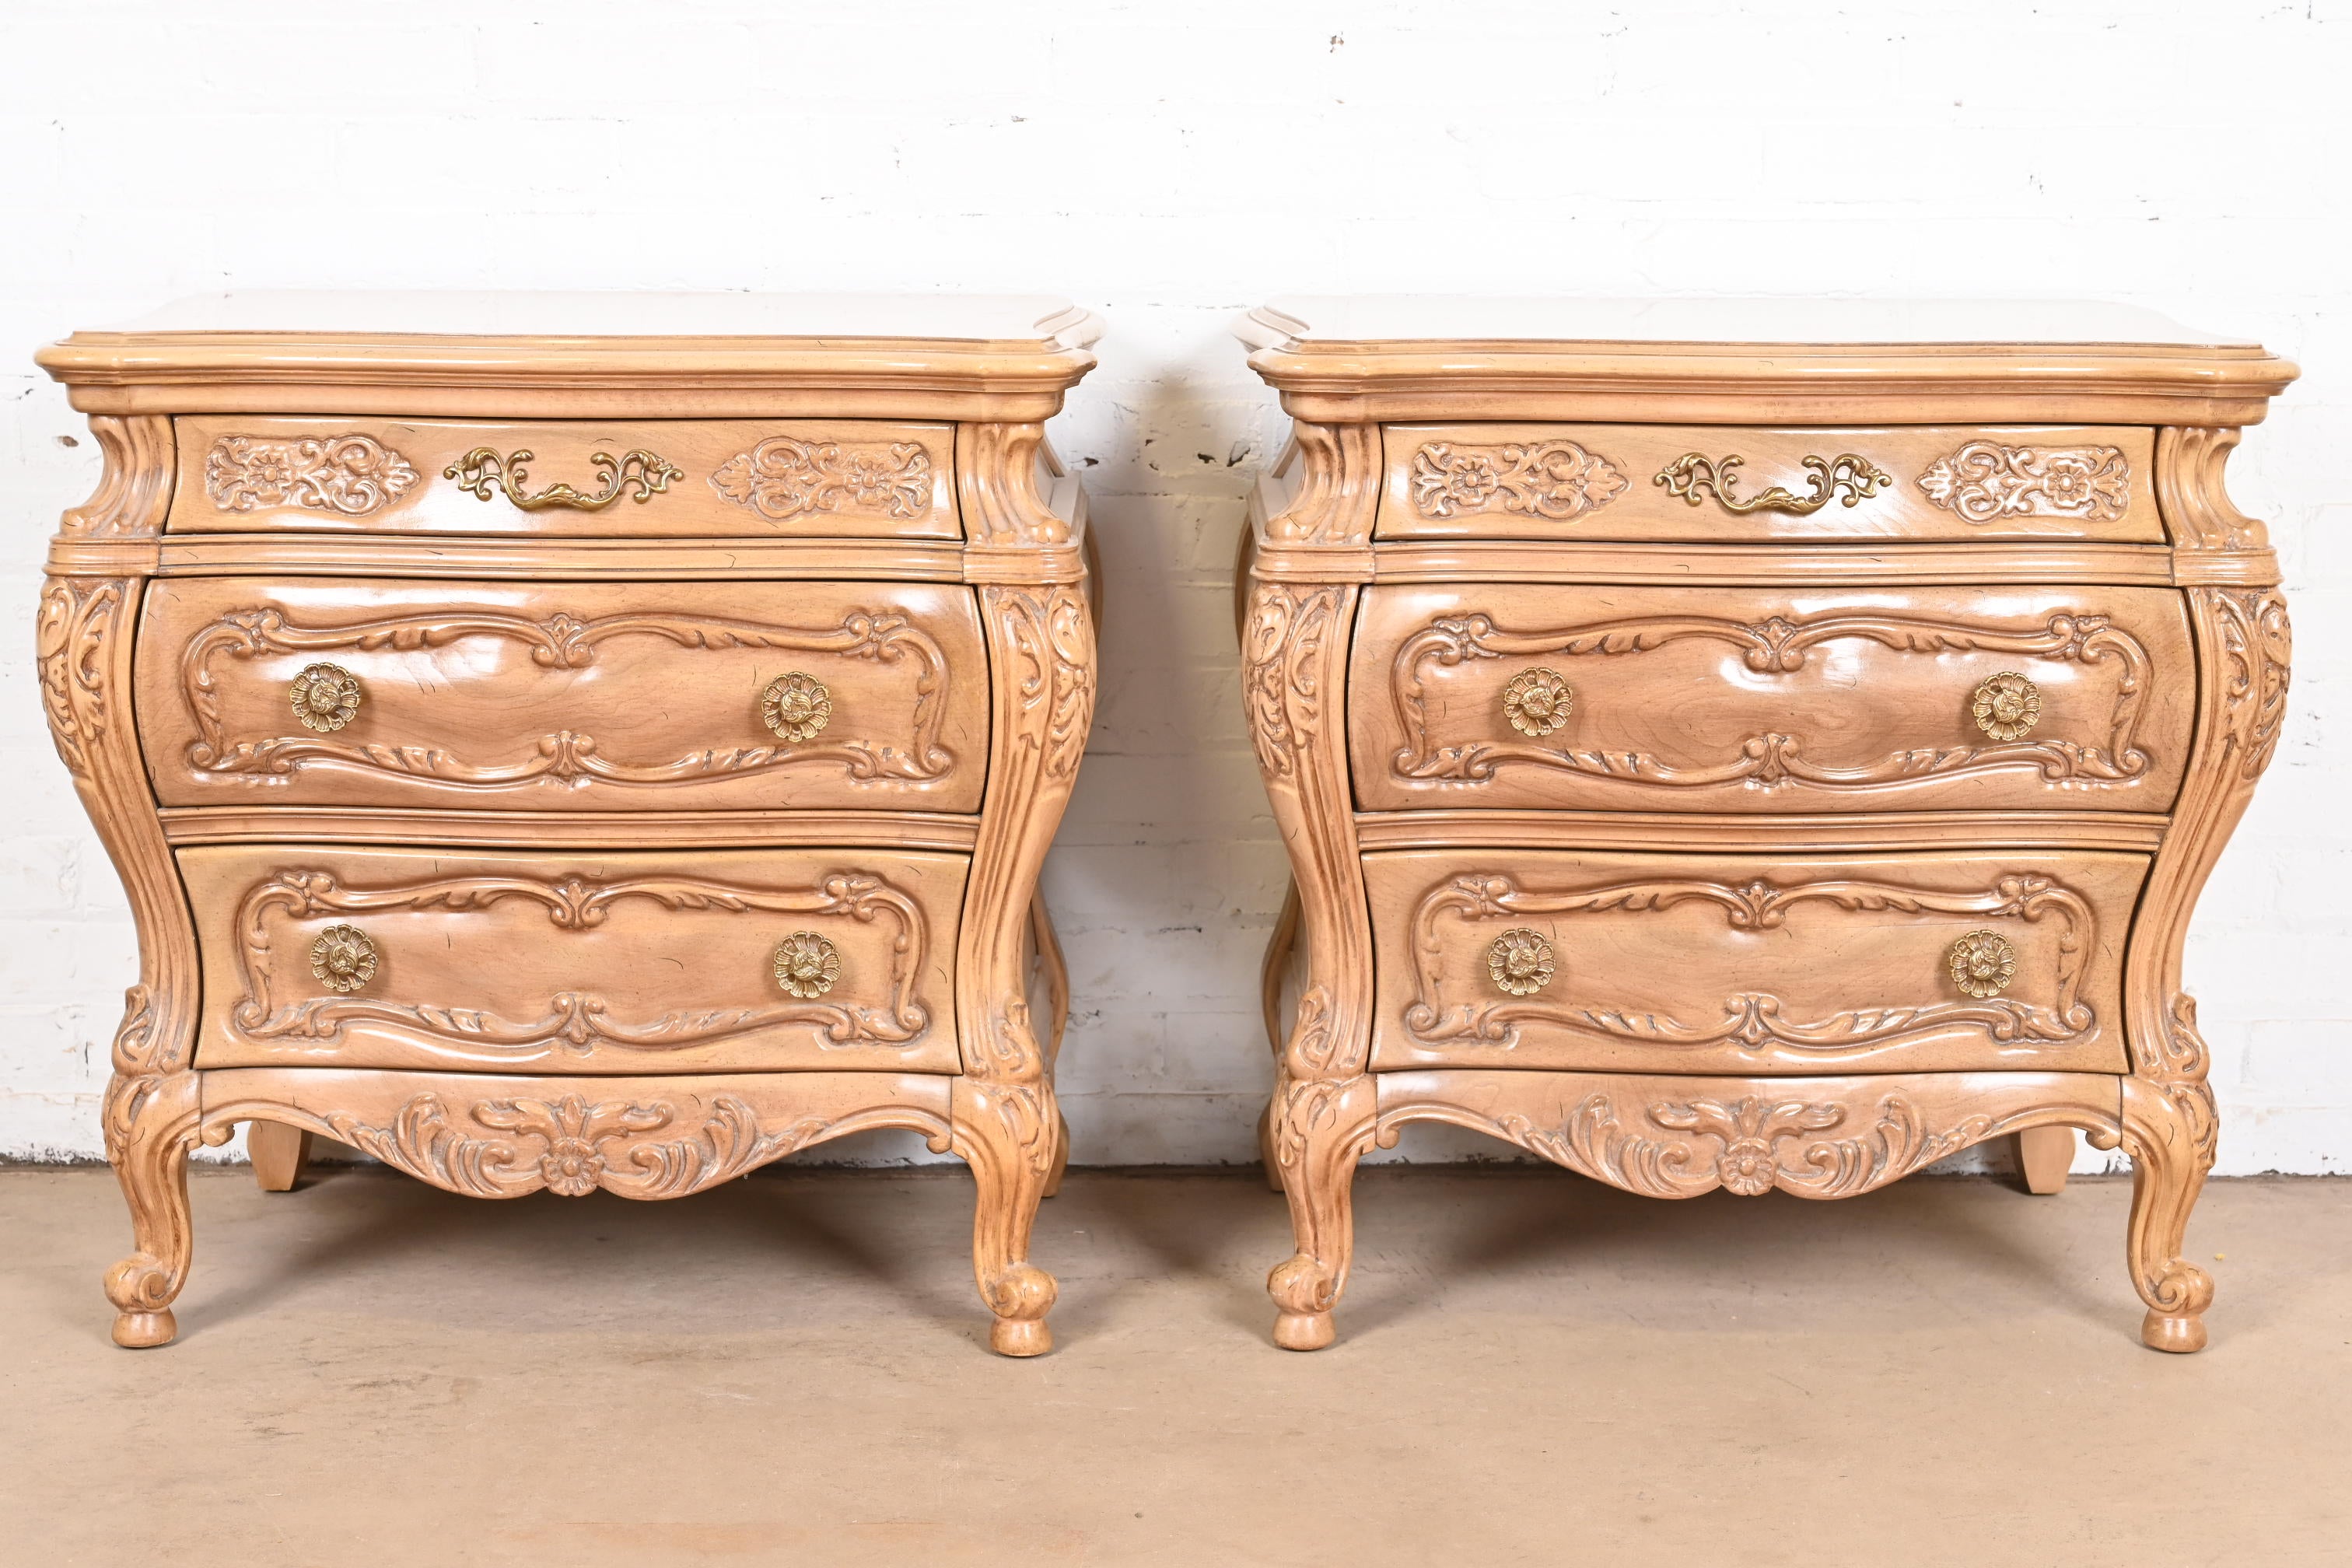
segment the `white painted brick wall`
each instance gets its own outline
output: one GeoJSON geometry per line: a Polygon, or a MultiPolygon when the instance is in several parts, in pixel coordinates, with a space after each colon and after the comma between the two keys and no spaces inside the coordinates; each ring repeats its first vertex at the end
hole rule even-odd
{"type": "Polygon", "coordinates": [[[1081,1161],[1242,1161],[1268,1072],[1255,1019],[1255,960],[1285,875],[1242,731],[1230,630],[1227,571],[1245,485],[1279,440],[1280,419],[1223,331],[1234,311],[1276,290],[2099,296],[2264,340],[2307,374],[2238,457],[2232,488],[2278,534],[2301,636],[2292,713],[2281,758],[2212,887],[2189,956],[2227,1118],[2223,1170],[2352,1168],[2347,686],[2352,688],[2352,476],[2341,456],[2351,395],[2352,15],[2338,0],[1572,5],[1555,0],[1045,5],[868,0],[851,5],[412,0],[394,5],[5,0],[0,17],[0,772],[12,784],[0,889],[0,1153],[92,1155],[104,1055],[134,953],[125,905],[43,733],[28,653],[43,538],[96,479],[93,447],[27,356],[38,342],[223,286],[1061,289],[1109,315],[1102,365],[1055,430],[1091,485],[1109,571],[1102,701],[1091,757],[1048,872],[1078,995],[1062,1076],[1081,1161]]]}

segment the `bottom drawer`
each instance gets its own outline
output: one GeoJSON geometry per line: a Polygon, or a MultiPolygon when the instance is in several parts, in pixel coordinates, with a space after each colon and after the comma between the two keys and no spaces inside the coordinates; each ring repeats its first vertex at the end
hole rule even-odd
{"type": "Polygon", "coordinates": [[[2149,863],[2146,856],[2100,852],[1765,856],[1475,849],[1376,853],[1364,858],[1374,929],[1378,997],[1371,1060],[1376,1070],[1437,1066],[1732,1074],[2032,1069],[2125,1071],[2120,972],[2129,921],[2149,863]]]}
{"type": "Polygon", "coordinates": [[[967,862],[957,855],[817,849],[658,853],[477,854],[250,845],[184,848],[178,856],[197,925],[205,997],[196,1058],[199,1067],[289,1066],[635,1073],[672,1070],[863,1069],[956,1071],[951,969],[967,862]]]}

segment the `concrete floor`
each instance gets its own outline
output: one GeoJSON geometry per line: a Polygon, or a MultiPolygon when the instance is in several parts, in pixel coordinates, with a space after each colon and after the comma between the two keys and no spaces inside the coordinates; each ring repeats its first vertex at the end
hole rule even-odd
{"type": "Polygon", "coordinates": [[[2235,1181],[2208,1190],[2191,1239],[2221,1280],[2211,1350],[2185,1359],[2143,1351],[2119,1254],[2127,1184],[2078,1180],[2062,1198],[2032,1199],[1998,1179],[1920,1180],[1848,1202],[1633,1199],[1550,1171],[1369,1172],[1359,1185],[1361,1250],[1335,1349],[1308,1356],[1272,1349],[1262,1277],[1288,1249],[1282,1204],[1249,1175],[1074,1173],[1045,1212],[1034,1255],[1062,1279],[1055,1355],[1026,1363],[991,1357],[964,1256],[970,1185],[955,1173],[780,1173],[679,1202],[462,1200],[377,1171],[330,1170],[292,1194],[262,1195],[240,1169],[196,1176],[197,1258],[173,1348],[113,1349],[98,1279],[128,1235],[113,1181],[102,1169],[0,1173],[0,1563],[622,1563],[1539,1564],[1675,1562],[1768,1564],[2342,1564],[2352,1561],[2344,1416],[2352,1394],[2352,1182],[2235,1181]]]}

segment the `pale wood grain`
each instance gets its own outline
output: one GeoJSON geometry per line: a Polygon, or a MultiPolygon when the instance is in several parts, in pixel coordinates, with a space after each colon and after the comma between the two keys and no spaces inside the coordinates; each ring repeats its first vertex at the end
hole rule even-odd
{"type": "Polygon", "coordinates": [[[800,584],[785,593],[761,584],[675,585],[506,582],[434,583],[377,578],[199,578],[155,584],[142,623],[139,696],[148,761],[163,804],[655,811],[767,807],[978,811],[985,773],[988,668],[971,590],[949,584],[800,584]],[[364,700],[345,728],[327,734],[304,728],[288,701],[291,682],[320,661],[357,677],[364,700]],[[761,718],[762,689],[793,673],[824,685],[832,706],[823,730],[802,740],[778,735],[761,718]]]}
{"type": "Polygon", "coordinates": [[[2020,426],[1767,428],[1500,424],[1391,425],[1383,429],[1386,475],[1374,537],[1710,542],[2070,539],[2160,542],[2165,537],[2152,488],[2154,434],[2148,427],[2020,426]],[[1778,486],[1803,501],[1813,492],[1804,457],[1859,456],[1887,478],[1866,496],[1849,491],[1808,515],[1770,509],[1740,514],[1709,496],[1695,506],[1655,480],[1677,459],[1691,453],[1745,458],[1733,472],[1734,498],[1748,501],[1778,486]],[[1965,452],[1991,473],[1987,480],[1963,482],[1971,467],[1952,461],[1965,452]],[[2031,473],[2056,469],[2056,482],[2033,483],[2031,473]]]}
{"type": "Polygon", "coordinates": [[[1035,1209],[1068,1156],[1050,1075],[1069,1011],[1068,979],[1034,884],[1091,721],[1094,654],[1086,499],[1043,442],[1042,424],[1091,363],[1091,318],[1072,310],[1023,342],[452,336],[226,330],[87,334],[44,352],[108,457],[100,489],[53,539],[39,627],[43,694],[59,749],[130,891],[142,949],[103,1115],[135,1242],[106,1278],[121,1344],[166,1343],[194,1246],[184,1177],[189,1148],[248,1122],[257,1178],[289,1185],[311,1134],[338,1137],[425,1180],[484,1197],[538,1190],[672,1197],[849,1131],[901,1126],[965,1157],[979,1178],[972,1266],[1000,1352],[1042,1353],[1055,1283],[1027,1254],[1035,1209]],[[648,451],[681,473],[604,510],[521,508],[498,485],[483,501],[446,473],[478,447],[530,452],[524,500],[558,482],[597,491],[593,452],[648,451]],[[341,730],[298,723],[288,688],[314,661],[356,675],[362,699],[341,730]],[[793,671],[826,686],[831,715],[816,731],[780,737],[761,712],[762,688],[793,671]],[[780,984],[778,942],[839,963],[817,995],[780,984]],[[331,989],[310,960],[331,924],[360,928],[332,939],[358,984],[331,989]]]}
{"type": "Polygon", "coordinates": [[[1349,1259],[1349,1186],[1357,1157],[1418,1117],[1475,1127],[1636,1192],[1858,1193],[1983,1139],[2018,1135],[2037,1188],[2061,1181],[2074,1126],[2135,1161],[2126,1256],[2154,1348],[2199,1349],[2212,1280],[2182,1255],[2188,1215],[2212,1160],[2217,1121],[2179,953],[2195,899],[2278,742],[2292,640],[2266,532],[2227,501],[2221,465],[2296,369],[2253,346],[2210,342],[1769,344],[1747,342],[1339,341],[1266,311],[1240,332],[1298,433],[1250,502],[1248,716],[1298,891],[1270,942],[1262,984],[1279,1071],[1264,1126],[1268,1161],[1289,1192],[1297,1251],[1270,1279],[1280,1344],[1326,1345],[1349,1259]],[[1843,457],[1874,493],[1802,516],[1688,506],[1656,478],[1689,454],[1748,457],[1735,491],[1809,490],[1797,458],[1843,457]],[[1994,997],[1964,996],[1941,952],[1967,926],[2013,941],[2016,972],[1994,997]],[[1975,727],[1974,687],[2003,670],[2032,679],[2042,701],[2033,730],[2000,738],[1975,727]],[[1567,719],[1513,727],[1503,701],[1515,679],[1567,719]],[[1486,948],[1515,928],[1516,986],[1503,995],[1486,948]],[[1350,754],[1324,713],[1346,703],[1350,754]],[[1344,679],[1328,650],[1353,644],[1344,679]]]}
{"type": "Polygon", "coordinates": [[[310,1152],[312,1135],[307,1129],[259,1119],[247,1125],[247,1152],[257,1184],[264,1192],[291,1191],[300,1176],[310,1152]]]}
{"type": "Polygon", "coordinates": [[[2018,1170],[2029,1191],[2044,1196],[2063,1191],[2076,1147],[2073,1130],[2063,1126],[2026,1129],[2014,1135],[2013,1152],[2018,1170]]]}

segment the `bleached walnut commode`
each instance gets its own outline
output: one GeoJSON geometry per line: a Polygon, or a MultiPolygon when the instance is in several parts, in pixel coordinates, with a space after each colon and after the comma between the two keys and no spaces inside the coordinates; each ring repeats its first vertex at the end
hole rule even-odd
{"type": "Polygon", "coordinates": [[[848,1131],[910,1128],[968,1161],[979,1183],[973,1261],[1000,1352],[1044,1352],[1055,1282],[1026,1257],[1033,1219],[1066,1152],[1051,1083],[1067,990],[1035,879],[1086,745],[1095,685],[1083,497],[1043,442],[1043,424],[1091,364],[1096,317],[1042,299],[323,295],[215,298],[120,332],[79,333],[37,356],[89,418],[107,464],[97,494],[62,519],[38,621],[42,690],[58,746],[131,894],[142,955],[115,1046],[103,1130],[134,1220],[135,1249],[106,1276],[121,1345],[165,1343],[191,1255],[186,1157],[247,1122],[263,1184],[290,1186],[310,1134],[325,1134],[458,1194],[680,1196],[848,1131]]]}
{"type": "Polygon", "coordinates": [[[1295,423],[1296,442],[1258,493],[1243,631],[1246,710],[1297,887],[1268,955],[1266,1014],[1279,1064],[1265,1131],[1269,1170],[1286,1190],[1298,1250],[1270,1277],[1282,1345],[1326,1345],[1351,1258],[1350,1181],[1359,1157],[1415,1119],[1471,1127],[1637,1194],[1850,1196],[1969,1145],[2013,1133],[2032,1187],[2056,1190],[2079,1128],[2136,1165],[2126,1251],[2151,1347],[2198,1350],[2212,1281],[2182,1255],[2185,1223],[2215,1154],[2216,1113],[2180,956],[2193,902],[2276,745],[2288,682],[2290,628],[2266,532],[2224,496],[2223,461],[2296,370],[2255,345],[2205,338],[2140,312],[2090,306],[1745,305],[1294,300],[1252,312],[1239,331],[1295,423]]]}

